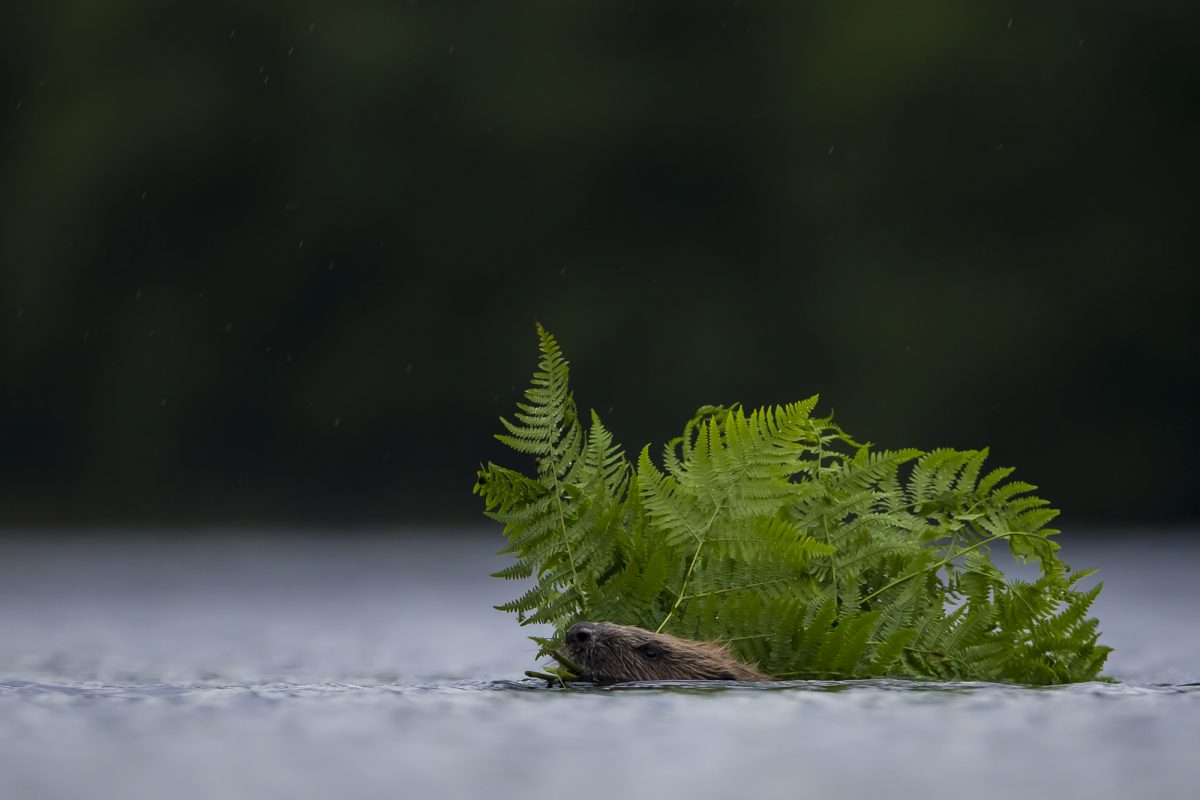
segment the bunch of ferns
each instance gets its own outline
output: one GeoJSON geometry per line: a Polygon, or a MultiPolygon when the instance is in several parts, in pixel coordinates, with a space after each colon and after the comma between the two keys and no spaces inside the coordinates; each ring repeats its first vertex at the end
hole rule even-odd
{"type": "Polygon", "coordinates": [[[728,645],[736,656],[777,679],[895,678],[992,681],[1042,685],[1096,679],[1111,648],[1097,644],[1097,620],[1087,614],[1101,587],[1075,588],[1093,570],[1072,572],[1057,556],[1056,530],[1045,527],[1057,514],[1008,468],[983,469],[988,450],[878,450],[854,440],[829,418],[813,416],[818,398],[747,412],[739,406],[704,406],[664,448],[657,464],[648,445],[631,463],[595,413],[581,420],[568,385],[568,365],[554,337],[538,325],[541,360],[513,422],[504,418],[500,441],[536,460],[533,475],[488,463],[473,490],[484,499],[487,516],[502,523],[514,564],[494,574],[505,579],[535,579],[532,588],[500,609],[516,613],[521,624],[547,623],[555,627],[555,638],[534,640],[551,653],[568,626],[579,620],[608,621],[728,645]],[[989,549],[1002,544],[1019,560],[1038,562],[1041,576],[1031,582],[1007,579],[990,558],[989,549]]]}

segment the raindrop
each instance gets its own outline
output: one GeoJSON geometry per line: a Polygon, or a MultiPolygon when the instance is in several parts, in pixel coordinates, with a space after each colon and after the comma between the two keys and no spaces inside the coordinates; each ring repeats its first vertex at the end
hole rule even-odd
{"type": "Polygon", "coordinates": [[[312,32],[315,28],[315,23],[311,23],[308,29],[308,32],[312,32]]]}
{"type": "Polygon", "coordinates": [[[835,147],[831,145],[827,152],[827,155],[831,155],[834,153],[835,147]]]}
{"type": "Polygon", "coordinates": [[[1013,18],[1009,18],[1007,25],[1007,28],[1011,29],[1013,26],[1013,22],[1014,22],[1013,18]]]}
{"type": "Polygon", "coordinates": [[[294,52],[294,48],[289,48],[287,55],[290,57],[294,52]]]}
{"type": "Polygon", "coordinates": [[[147,192],[142,192],[140,196],[140,200],[144,201],[147,197],[147,192]]]}
{"type": "Polygon", "coordinates": [[[229,38],[232,39],[234,38],[236,33],[236,29],[234,29],[230,31],[229,38]]]}
{"type": "Polygon", "coordinates": [[[160,407],[165,407],[166,403],[167,405],[167,401],[165,398],[160,401],[160,407]]]}
{"type": "Polygon", "coordinates": [[[22,101],[18,101],[16,105],[16,110],[20,110],[22,107],[23,103],[22,101]]]}
{"type": "Polygon", "coordinates": [[[411,374],[413,370],[413,365],[410,361],[406,365],[405,370],[406,374],[411,374]]]}
{"type": "Polygon", "coordinates": [[[300,240],[298,246],[298,248],[302,248],[304,244],[304,240],[300,240]]]}
{"type": "Polygon", "coordinates": [[[227,333],[231,331],[233,326],[232,322],[230,322],[225,325],[224,329],[227,333]]]}
{"type": "Polygon", "coordinates": [[[449,47],[449,55],[453,55],[455,51],[455,44],[451,44],[449,47]]]}
{"type": "Polygon", "coordinates": [[[83,338],[84,342],[90,339],[90,330],[86,330],[83,334],[82,338],[83,338]]]}
{"type": "Polygon", "coordinates": [[[141,299],[143,295],[143,291],[140,287],[136,291],[135,295],[135,299],[141,299]]]}
{"type": "Polygon", "coordinates": [[[341,420],[340,415],[339,417],[335,417],[333,424],[334,429],[335,428],[339,428],[341,423],[341,420]]]}

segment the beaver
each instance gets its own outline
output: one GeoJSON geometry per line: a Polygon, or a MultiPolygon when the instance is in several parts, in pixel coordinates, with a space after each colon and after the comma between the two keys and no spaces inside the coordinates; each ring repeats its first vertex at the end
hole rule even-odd
{"type": "Polygon", "coordinates": [[[581,677],[603,684],[634,681],[697,680],[766,681],[772,679],[733,658],[726,647],[713,643],[688,640],[635,627],[603,622],[578,622],[566,631],[563,655],[574,662],[584,673],[581,677]]]}

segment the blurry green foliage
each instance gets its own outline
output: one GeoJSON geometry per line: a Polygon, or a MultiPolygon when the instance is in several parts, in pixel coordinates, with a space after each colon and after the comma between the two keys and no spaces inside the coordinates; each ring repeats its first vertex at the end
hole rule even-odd
{"type": "Polygon", "coordinates": [[[1198,61],[1189,4],[1061,3],[1057,4],[415,3],[290,4],[269,0],[184,4],[63,2],[14,4],[0,36],[0,501],[11,519],[274,516],[279,518],[470,516],[456,495],[495,414],[517,390],[496,394],[519,370],[525,326],[537,318],[571,340],[600,411],[629,440],[647,440],[702,399],[753,404],[825,390],[852,426],[877,432],[879,443],[991,442],[1080,516],[1169,518],[1196,514],[1197,282],[1191,231],[1195,214],[1198,61]]]}

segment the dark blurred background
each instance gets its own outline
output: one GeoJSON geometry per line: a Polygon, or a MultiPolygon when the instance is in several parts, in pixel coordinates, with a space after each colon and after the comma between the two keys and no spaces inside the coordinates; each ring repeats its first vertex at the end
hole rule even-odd
{"type": "Polygon", "coordinates": [[[1193,521],[1198,515],[1198,283],[1195,260],[1200,102],[1200,58],[1192,3],[655,3],[209,2],[66,1],[9,3],[0,33],[0,513],[5,525],[280,523],[356,524],[482,519],[470,488],[479,462],[527,463],[490,440],[536,364],[535,319],[555,332],[572,362],[579,404],[596,408],[630,451],[672,437],[699,404],[788,402],[818,391],[848,431],[884,447],[992,446],[994,464],[1012,464],[1066,512],[1063,524],[1193,521]]]}

